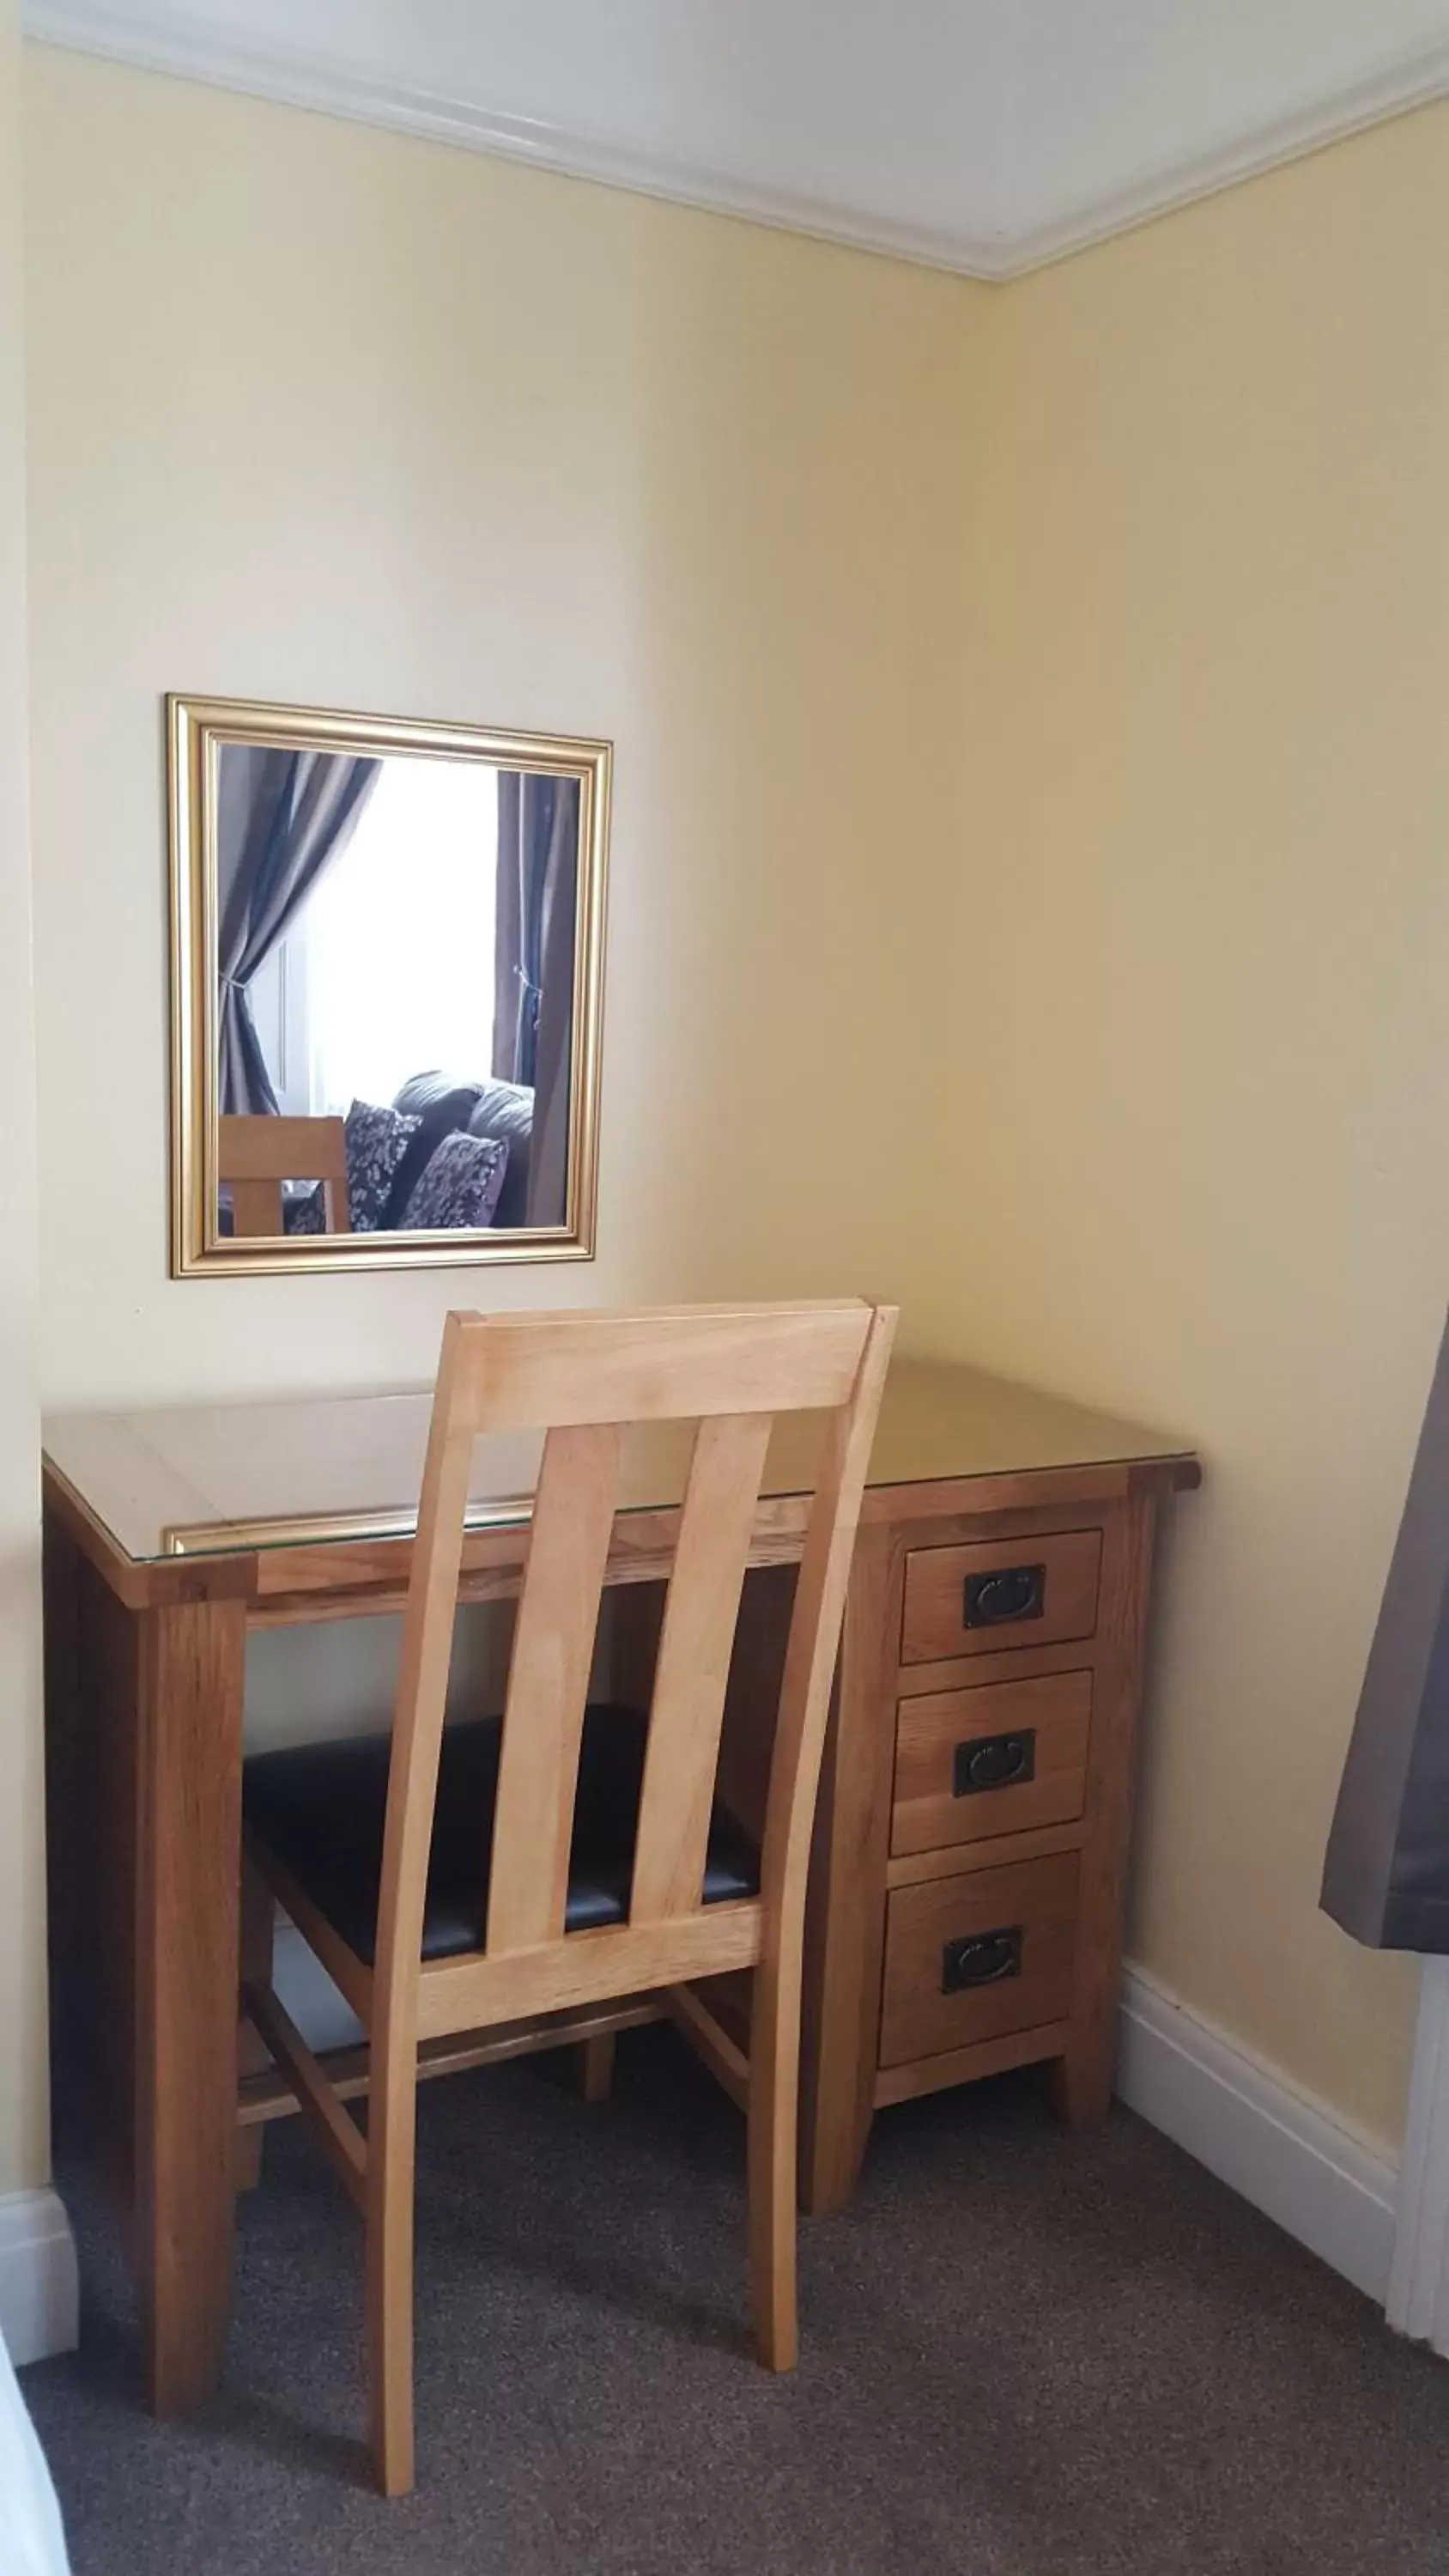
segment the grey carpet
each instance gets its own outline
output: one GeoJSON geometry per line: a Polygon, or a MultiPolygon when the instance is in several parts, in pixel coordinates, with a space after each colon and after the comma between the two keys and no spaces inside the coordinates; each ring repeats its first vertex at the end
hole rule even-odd
{"type": "Polygon", "coordinates": [[[393,2576],[902,2576],[932,2569],[972,2576],[1377,2576],[1449,2571],[1449,2366],[1391,2339],[1371,2306],[1126,2112],[1088,2140],[1059,2132],[1022,2078],[905,2106],[878,2121],[865,2183],[850,2213],[803,2229],[803,2362],[792,2379],[767,2378],[744,2350],[742,2124],[670,2033],[644,2030],[623,2040],[614,2101],[585,2110],[554,2059],[430,2085],[424,2096],[419,2198],[418,2491],[390,2506],[368,2490],[360,2450],[360,2235],[339,2190],[294,2123],[271,2134],[263,2188],[243,2201],[237,2310],[224,2395],[186,2425],[153,2426],[136,2406],[134,2333],[108,2232],[88,2222],[83,2349],[25,2375],[65,2508],[77,2576],[393,2576]]]}

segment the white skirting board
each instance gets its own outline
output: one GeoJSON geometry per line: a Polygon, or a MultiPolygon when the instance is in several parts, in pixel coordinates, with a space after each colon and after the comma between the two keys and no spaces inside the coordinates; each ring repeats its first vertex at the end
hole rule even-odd
{"type": "Polygon", "coordinates": [[[49,2188],[0,2196],[0,2335],[16,2366],[74,2348],[78,2330],[78,2295],[75,2247],[68,2218],[59,2196],[49,2188]]]}
{"type": "Polygon", "coordinates": [[[1124,2102],[1381,2306],[1386,2302],[1393,2254],[1398,2176],[1393,2164],[1316,2102],[1292,2088],[1280,2074],[1177,2002],[1143,1972],[1129,1966],[1124,1981],[1117,2090],[1124,2102]]]}

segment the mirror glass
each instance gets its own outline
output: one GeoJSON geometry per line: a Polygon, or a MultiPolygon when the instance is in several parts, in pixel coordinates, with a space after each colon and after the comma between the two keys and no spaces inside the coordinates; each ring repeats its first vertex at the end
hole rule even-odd
{"type": "Polygon", "coordinates": [[[605,747],[363,720],[223,708],[176,703],[178,975],[191,1001],[191,1027],[179,1037],[184,1105],[178,1267],[285,1267],[337,1257],[536,1257],[591,1249],[605,747]]]}

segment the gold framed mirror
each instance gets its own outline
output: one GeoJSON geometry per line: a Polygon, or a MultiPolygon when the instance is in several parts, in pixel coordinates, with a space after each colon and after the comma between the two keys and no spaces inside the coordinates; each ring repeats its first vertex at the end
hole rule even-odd
{"type": "Polygon", "coordinates": [[[610,749],[607,742],[175,695],[167,699],[171,932],[171,1275],[179,1276],[591,1258],[594,1246],[610,749]]]}

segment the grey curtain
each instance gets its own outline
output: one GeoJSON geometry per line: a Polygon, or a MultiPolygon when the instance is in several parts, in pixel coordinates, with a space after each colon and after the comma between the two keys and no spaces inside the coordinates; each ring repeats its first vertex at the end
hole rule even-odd
{"type": "Polygon", "coordinates": [[[1322,1892],[1323,1907],[1344,1929],[1366,1945],[1431,1953],[1449,1951],[1449,1336],[1445,1332],[1349,1748],[1328,1845],[1322,1892]]]}
{"type": "Polygon", "coordinates": [[[565,1211],[576,923],[580,789],[578,780],[502,770],[498,782],[498,850],[493,1073],[496,1078],[533,1086],[535,1097],[525,1224],[561,1224],[565,1211]]]}
{"type": "Polygon", "coordinates": [[[382,768],[380,760],[229,744],[221,751],[218,825],[220,930],[219,949],[219,1094],[221,1114],[276,1114],[278,1102],[254,1023],[248,996],[250,982],[291,926],[323,870],[345,845],[382,768]]]}

